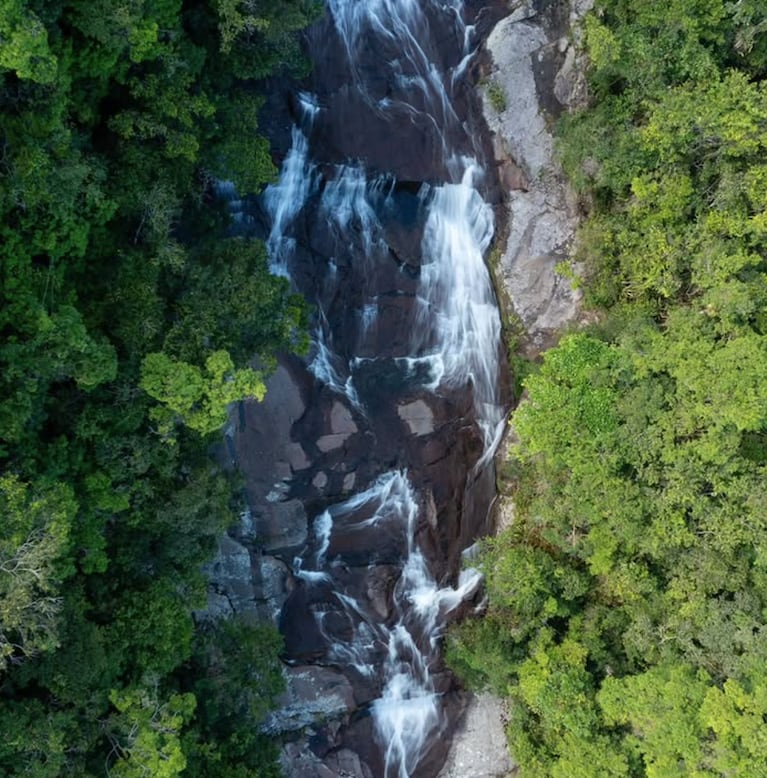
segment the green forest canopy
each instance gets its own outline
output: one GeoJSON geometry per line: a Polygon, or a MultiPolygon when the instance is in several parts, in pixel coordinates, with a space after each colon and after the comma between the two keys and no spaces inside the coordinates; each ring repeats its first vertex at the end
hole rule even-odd
{"type": "Polygon", "coordinates": [[[487,544],[482,562],[490,597],[487,615],[460,628],[450,644],[451,663],[471,682],[490,685],[511,700],[510,747],[526,778],[729,776],[747,778],[767,776],[767,170],[767,8],[757,0],[600,0],[584,24],[593,105],[561,123],[560,144],[563,161],[589,212],[580,234],[578,259],[585,269],[580,278],[589,303],[599,311],[598,323],[563,338],[526,382],[528,396],[512,417],[520,441],[514,453],[515,525],[487,544]]]}
{"type": "Polygon", "coordinates": [[[206,583],[201,570],[238,508],[234,486],[211,462],[206,451],[232,400],[264,396],[263,375],[249,366],[254,357],[268,370],[278,350],[302,348],[306,313],[283,279],[269,276],[264,246],[244,238],[226,238],[227,214],[211,194],[216,178],[232,179],[242,191],[256,191],[275,175],[266,140],[257,134],[258,95],[254,83],[280,68],[296,73],[305,67],[295,34],[318,13],[312,0],[0,0],[0,600],[0,774],[39,776],[275,776],[274,750],[257,733],[257,724],[282,681],[275,658],[280,644],[272,629],[229,622],[194,625],[191,611],[205,603],[206,583]]]}

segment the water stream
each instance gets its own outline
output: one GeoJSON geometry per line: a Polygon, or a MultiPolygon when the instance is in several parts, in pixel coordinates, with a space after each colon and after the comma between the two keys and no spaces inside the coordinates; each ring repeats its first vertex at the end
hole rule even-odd
{"type": "MultiPolygon", "coordinates": [[[[503,427],[504,401],[499,389],[500,320],[484,258],[493,234],[493,211],[485,200],[481,145],[472,130],[458,92],[478,42],[461,0],[327,0],[328,17],[308,45],[316,66],[312,82],[293,96],[292,144],[283,161],[279,180],[261,196],[268,222],[267,245],[273,272],[288,276],[316,308],[308,368],[322,397],[331,392],[368,443],[368,457],[378,472],[351,495],[313,512],[308,541],[291,562],[302,592],[301,617],[310,620],[316,644],[312,661],[341,669],[362,689],[373,689],[366,704],[380,756],[380,774],[387,778],[426,775],[423,759],[445,727],[444,682],[438,651],[448,616],[476,594],[480,578],[472,570],[457,572],[457,554],[486,522],[493,455],[503,427]],[[375,606],[364,581],[383,569],[392,580],[386,606],[375,606]],[[394,422],[403,426],[404,408],[420,409],[407,445],[388,442],[394,422]],[[332,62],[323,61],[319,42],[335,51],[332,62]],[[436,475],[443,460],[450,476],[436,475]],[[361,132],[370,138],[367,154],[361,132]]],[[[283,619],[297,618],[298,605],[284,611],[283,619]]]]}

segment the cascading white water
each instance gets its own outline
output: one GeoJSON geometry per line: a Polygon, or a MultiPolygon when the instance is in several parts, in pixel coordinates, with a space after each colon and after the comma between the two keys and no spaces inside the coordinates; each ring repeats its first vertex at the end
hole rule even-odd
{"type": "MultiPolygon", "coordinates": [[[[492,457],[502,429],[504,412],[498,392],[500,323],[489,275],[483,257],[493,236],[493,212],[477,190],[483,176],[479,163],[450,147],[450,139],[462,126],[451,100],[451,86],[470,60],[473,29],[462,22],[462,0],[326,0],[345,49],[355,87],[377,112],[387,113],[396,103],[400,110],[426,116],[440,129],[444,167],[451,175],[448,184],[422,184],[416,201],[426,214],[408,354],[393,360],[406,366],[408,376],[420,376],[423,393],[470,387],[477,421],[482,431],[485,452],[475,467],[476,472],[492,457]],[[463,42],[462,59],[452,72],[442,73],[430,57],[430,47],[419,38],[429,30],[424,8],[453,14],[457,35],[463,42]],[[360,50],[375,35],[400,53],[385,65],[398,89],[394,97],[372,98],[355,64],[360,50]]],[[[369,488],[322,512],[314,520],[311,546],[295,562],[295,572],[307,587],[334,587],[334,596],[350,627],[344,640],[335,639],[327,621],[336,617],[321,609],[314,613],[317,629],[330,645],[327,661],[354,668],[364,677],[380,676],[382,693],[371,705],[376,734],[383,750],[385,778],[412,777],[428,743],[444,724],[432,673],[447,614],[476,591],[480,577],[473,571],[462,571],[457,587],[439,587],[417,542],[419,499],[403,469],[382,474],[369,488]],[[333,555],[333,542],[338,532],[399,531],[404,538],[401,571],[393,593],[394,619],[387,627],[334,575],[343,563],[333,555]]],[[[363,163],[335,164],[320,169],[310,158],[311,131],[320,109],[312,97],[301,95],[301,125],[293,129],[292,146],[283,163],[279,182],[266,190],[263,200],[272,222],[267,244],[274,272],[288,276],[296,243],[290,227],[311,198],[328,234],[341,246],[352,232],[359,251],[354,261],[364,266],[386,251],[380,214],[390,199],[396,183],[391,176],[368,176],[363,163]]],[[[320,298],[309,368],[319,382],[346,398],[360,414],[368,411],[354,384],[353,371],[376,356],[348,354],[342,357],[334,351],[332,331],[320,298]]],[[[362,341],[373,328],[379,308],[378,290],[364,285],[357,315],[362,341]]],[[[338,276],[338,257],[330,256],[319,297],[331,299],[338,276]]]]}
{"type": "MultiPolygon", "coordinates": [[[[359,531],[387,524],[387,529],[398,528],[406,535],[407,547],[402,572],[393,595],[397,619],[392,628],[376,623],[354,597],[340,589],[335,589],[335,595],[354,625],[350,639],[333,642],[330,658],[354,668],[363,675],[374,675],[374,663],[382,645],[387,646],[383,666],[384,683],[382,695],[372,705],[377,731],[384,746],[386,776],[401,778],[411,776],[425,745],[440,726],[439,694],[435,690],[431,673],[434,654],[445,617],[477,589],[481,578],[475,570],[463,570],[457,587],[439,587],[415,541],[419,512],[417,497],[404,471],[394,471],[382,475],[368,489],[323,512],[314,522],[316,548],[313,555],[314,565],[319,568],[324,563],[337,521],[342,523],[360,513],[365,517],[345,526],[346,531],[359,531]]],[[[328,584],[328,576],[319,569],[306,571],[300,559],[296,572],[309,584],[328,584]]],[[[325,611],[314,614],[322,632],[325,611]]]]}
{"type": "Polygon", "coordinates": [[[400,618],[389,632],[385,672],[386,682],[382,695],[373,705],[376,727],[381,741],[385,746],[385,767],[387,776],[406,778],[412,775],[428,739],[438,731],[440,723],[439,701],[431,675],[431,666],[445,616],[477,590],[481,576],[474,570],[463,570],[458,587],[439,587],[430,572],[423,554],[415,542],[418,509],[411,494],[407,516],[408,549],[403,570],[395,591],[395,604],[400,618]],[[428,637],[428,645],[420,647],[415,640],[417,635],[428,637]]]}
{"type": "Polygon", "coordinates": [[[430,259],[421,268],[422,295],[419,313],[419,334],[431,327],[437,329],[439,348],[434,356],[439,365],[435,375],[434,390],[443,381],[452,385],[472,385],[478,421],[482,426],[487,456],[491,456],[502,432],[504,412],[498,398],[498,346],[501,335],[497,306],[483,257],[493,235],[492,211],[473,186],[481,171],[473,160],[465,160],[462,180],[456,184],[447,184],[425,193],[431,198],[428,221],[423,239],[423,254],[430,259]]]}
{"type": "MultiPolygon", "coordinates": [[[[444,138],[447,128],[460,123],[442,79],[442,75],[418,38],[418,34],[429,27],[419,0],[326,0],[345,47],[351,72],[358,90],[381,111],[391,110],[396,103],[406,111],[426,113],[444,138]],[[387,63],[396,81],[409,97],[408,103],[386,97],[376,101],[368,95],[366,86],[356,67],[360,45],[365,45],[365,36],[367,32],[394,43],[399,56],[387,63]]],[[[471,30],[463,23],[460,12],[462,0],[450,2],[455,12],[455,19],[462,32],[466,51],[470,47],[471,30]]],[[[448,157],[451,151],[443,144],[444,156],[448,157]]]]}
{"type": "Polygon", "coordinates": [[[266,207],[271,217],[271,228],[267,243],[271,272],[277,275],[289,276],[287,264],[289,256],[295,247],[295,241],[286,235],[287,229],[294,219],[314,186],[313,166],[308,159],[308,139],[300,127],[294,127],[292,131],[292,143],[291,148],[283,163],[278,182],[267,187],[262,196],[266,207]]]}

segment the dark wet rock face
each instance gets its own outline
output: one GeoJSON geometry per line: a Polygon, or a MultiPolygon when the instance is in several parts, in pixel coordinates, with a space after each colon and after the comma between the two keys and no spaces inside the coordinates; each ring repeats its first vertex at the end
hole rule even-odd
{"type": "Polygon", "coordinates": [[[252,205],[252,224],[267,242],[274,271],[285,274],[315,307],[312,350],[306,360],[286,356],[270,381],[264,403],[244,403],[233,416],[229,449],[244,475],[249,511],[217,562],[221,573],[210,606],[274,618],[284,637],[288,691],[266,728],[287,738],[282,760],[289,776],[434,776],[439,771],[462,698],[440,660],[440,637],[448,620],[475,606],[480,582],[476,574],[460,572],[461,551],[489,529],[494,487],[492,457],[507,401],[499,387],[501,343],[499,317],[483,258],[493,233],[491,199],[498,183],[483,172],[490,147],[471,88],[474,53],[503,4],[428,0],[328,0],[329,13],[307,34],[307,49],[315,68],[305,84],[275,88],[267,103],[282,164],[281,180],[252,205]],[[291,136],[291,148],[278,146],[291,136]]]}
{"type": "MultiPolygon", "coordinates": [[[[470,99],[464,84],[451,95],[451,106],[434,105],[428,90],[417,83],[431,67],[436,75],[447,73],[457,68],[464,54],[463,25],[451,23],[452,11],[424,2],[418,20],[431,31],[426,37],[421,30],[406,30],[408,3],[401,3],[399,19],[387,13],[382,2],[372,12],[388,29],[358,23],[362,14],[344,9],[346,2],[330,2],[331,9],[342,12],[327,17],[310,31],[307,37],[309,51],[314,67],[308,86],[326,109],[318,121],[314,155],[324,161],[343,164],[351,159],[363,159],[370,170],[393,174],[400,180],[421,181],[446,177],[444,134],[451,131],[456,124],[454,112],[460,111],[467,117],[466,102],[470,99]],[[405,140],[392,152],[394,138],[405,140]],[[343,22],[335,23],[343,15],[343,22]]],[[[469,133],[463,133],[463,137],[451,139],[451,147],[463,155],[477,153],[469,133]]]]}

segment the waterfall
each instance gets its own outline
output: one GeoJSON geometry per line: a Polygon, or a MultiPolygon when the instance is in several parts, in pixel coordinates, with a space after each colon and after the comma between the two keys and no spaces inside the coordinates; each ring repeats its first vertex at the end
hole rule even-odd
{"type": "MultiPolygon", "coordinates": [[[[310,585],[326,586],[332,578],[323,570],[336,522],[343,523],[345,532],[374,528],[403,531],[407,546],[402,572],[394,592],[394,604],[397,617],[393,625],[376,624],[359,601],[340,586],[333,592],[353,626],[350,638],[340,642],[327,632],[331,659],[351,665],[363,675],[373,675],[383,645],[387,648],[383,662],[383,692],[372,706],[377,731],[384,746],[386,775],[401,778],[412,775],[424,746],[440,725],[439,695],[435,690],[431,675],[431,665],[445,617],[478,588],[480,577],[475,570],[463,570],[457,587],[439,587],[430,572],[424,556],[415,541],[420,505],[404,471],[394,471],[382,475],[366,490],[322,513],[315,521],[315,550],[296,562],[297,574],[310,585]],[[305,570],[305,561],[315,569],[305,570]]],[[[323,633],[327,610],[314,614],[323,633]]]]}
{"type": "MultiPolygon", "coordinates": [[[[348,78],[336,91],[367,116],[379,136],[385,126],[395,155],[398,146],[420,140],[423,127],[437,134],[433,150],[440,173],[431,181],[399,180],[392,169],[371,169],[366,158],[344,157],[333,142],[333,160],[314,156],[334,129],[321,95],[299,93],[297,119],[278,182],[266,189],[261,201],[270,221],[267,245],[273,272],[292,278],[316,308],[308,369],[321,389],[332,392],[375,440],[384,434],[375,417],[384,402],[394,407],[412,397],[456,403],[455,397],[467,395],[476,427],[481,447],[465,471],[466,489],[492,458],[503,428],[504,408],[499,392],[500,320],[484,258],[494,232],[492,208],[482,197],[483,172],[476,142],[454,102],[454,90],[473,55],[474,27],[464,22],[462,0],[327,0],[329,14],[342,46],[348,78]],[[430,34],[435,17],[457,42],[451,66],[446,67],[430,34]],[[373,81],[361,58],[381,52],[373,81]],[[387,339],[387,325],[397,334],[387,339]]],[[[428,514],[428,457],[415,452],[420,474],[416,485],[405,452],[397,467],[380,473],[358,492],[315,513],[306,547],[294,559],[292,572],[306,590],[314,625],[326,648],[321,661],[377,683],[378,693],[369,703],[385,778],[403,778],[418,774],[421,759],[445,725],[442,696],[433,676],[447,616],[478,591],[479,574],[466,569],[453,579],[425,553],[422,540],[440,518],[428,514]],[[390,596],[390,612],[377,614],[350,569],[371,570],[382,565],[398,571],[390,596]],[[364,551],[349,552],[357,538],[365,536],[364,551]]]]}

